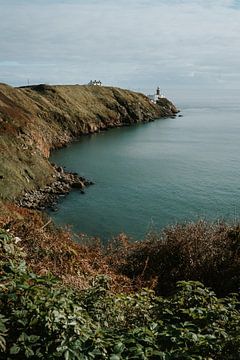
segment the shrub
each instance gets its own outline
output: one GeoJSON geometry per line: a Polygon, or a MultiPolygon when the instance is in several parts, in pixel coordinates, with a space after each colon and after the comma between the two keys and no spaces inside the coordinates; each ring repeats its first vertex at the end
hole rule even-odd
{"type": "Polygon", "coordinates": [[[204,221],[200,221],[196,223],[187,223],[166,228],[160,233],[150,233],[143,242],[129,243],[126,237],[121,236],[119,240],[109,245],[108,252],[109,263],[119,273],[129,277],[133,282],[136,288],[144,286],[148,286],[154,289],[158,294],[169,295],[176,291],[176,285],[178,281],[185,280],[192,280],[199,281],[212,288],[219,296],[224,296],[231,292],[238,291],[240,284],[240,224],[230,225],[223,222],[209,223],[204,221]]]}
{"type": "Polygon", "coordinates": [[[216,297],[214,292],[206,288],[200,282],[179,282],[177,286],[177,293],[169,297],[156,296],[154,292],[146,289],[132,294],[114,294],[109,291],[109,279],[103,276],[93,279],[92,286],[85,290],[79,291],[67,288],[59,281],[50,275],[38,276],[29,270],[25,263],[18,244],[15,239],[8,234],[2,232],[0,238],[2,257],[1,255],[0,330],[0,357],[6,359],[68,359],[108,359],[112,360],[133,359],[239,359],[240,347],[240,319],[239,304],[236,294],[222,299],[216,297]],[[14,247],[2,246],[6,241],[14,247]],[[8,261],[7,254],[11,255],[8,261]],[[14,250],[16,257],[12,256],[14,250]]]}

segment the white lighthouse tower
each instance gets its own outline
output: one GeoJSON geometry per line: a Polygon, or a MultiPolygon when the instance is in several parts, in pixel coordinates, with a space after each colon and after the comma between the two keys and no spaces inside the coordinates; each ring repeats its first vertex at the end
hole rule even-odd
{"type": "Polygon", "coordinates": [[[160,87],[158,86],[156,90],[156,93],[153,95],[148,95],[148,97],[152,102],[156,104],[157,100],[158,100],[165,97],[162,93],[161,95],[160,87]]]}

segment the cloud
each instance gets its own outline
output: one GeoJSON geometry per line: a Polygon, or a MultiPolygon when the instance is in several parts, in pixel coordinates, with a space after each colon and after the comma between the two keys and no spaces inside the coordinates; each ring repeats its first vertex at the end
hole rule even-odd
{"type": "Polygon", "coordinates": [[[14,0],[8,1],[0,0],[0,32],[5,35],[0,37],[0,79],[13,84],[22,84],[29,79],[33,82],[64,83],[83,83],[92,78],[101,78],[105,83],[128,87],[137,87],[146,88],[161,83],[163,87],[176,86],[217,86],[219,78],[227,87],[238,86],[238,70],[240,58],[240,15],[238,2],[229,0],[127,0],[114,1],[110,0],[14,0]]]}

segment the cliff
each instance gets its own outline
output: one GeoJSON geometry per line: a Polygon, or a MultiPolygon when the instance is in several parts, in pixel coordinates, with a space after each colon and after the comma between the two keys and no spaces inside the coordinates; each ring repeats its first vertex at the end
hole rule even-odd
{"type": "Polygon", "coordinates": [[[88,134],[104,130],[113,127],[129,125],[140,122],[148,122],[160,117],[174,116],[177,110],[173,104],[166,99],[161,99],[158,104],[152,104],[145,95],[126,90],[110,87],[88,86],[77,85],[67,86],[56,86],[42,85],[14,88],[5,84],[0,84],[0,154],[1,158],[0,169],[0,199],[11,201],[21,196],[26,192],[43,187],[47,184],[53,182],[56,177],[56,169],[49,163],[48,158],[51,150],[60,147],[83,134],[88,134]]]}

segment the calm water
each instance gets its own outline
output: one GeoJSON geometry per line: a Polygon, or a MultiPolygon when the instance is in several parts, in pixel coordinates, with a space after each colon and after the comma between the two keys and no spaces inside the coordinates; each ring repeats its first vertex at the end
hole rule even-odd
{"type": "Polygon", "coordinates": [[[240,144],[239,140],[240,130],[240,92],[230,94],[218,93],[201,99],[196,92],[186,98],[182,93],[175,96],[177,104],[181,109],[183,117],[172,119],[161,119],[151,123],[134,126],[129,128],[115,129],[102,133],[82,138],[68,147],[53,153],[51,160],[94,181],[95,185],[88,188],[83,196],[78,191],[74,191],[59,203],[57,212],[50,214],[59,225],[71,224],[74,231],[96,236],[106,239],[121,232],[126,232],[136,239],[142,238],[150,228],[160,229],[166,225],[202,217],[209,219],[224,218],[233,219],[240,214],[240,144]]]}

